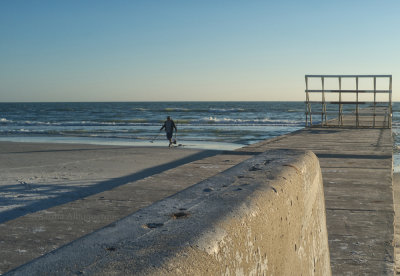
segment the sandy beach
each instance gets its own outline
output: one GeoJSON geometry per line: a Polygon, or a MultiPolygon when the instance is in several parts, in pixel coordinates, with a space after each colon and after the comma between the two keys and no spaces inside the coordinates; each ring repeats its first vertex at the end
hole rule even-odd
{"type": "Polygon", "coordinates": [[[244,155],[230,158],[219,151],[171,148],[85,145],[79,144],[31,143],[0,142],[0,194],[2,199],[0,209],[0,234],[1,238],[0,273],[4,273],[18,266],[53,250],[84,235],[109,224],[151,203],[171,195],[183,189],[232,166],[239,160],[249,158],[244,155]],[[211,157],[213,165],[206,161],[211,157]]]}
{"type": "Polygon", "coordinates": [[[126,182],[134,181],[194,160],[214,153],[215,152],[179,148],[141,147],[109,146],[64,144],[21,143],[0,142],[0,177],[1,196],[5,199],[0,206],[0,222],[4,222],[30,212],[73,200],[114,187],[118,186],[126,182]],[[47,206],[37,207],[39,201],[46,201],[47,206]],[[115,180],[121,177],[127,177],[120,181],[115,180]],[[112,180],[106,185],[98,185],[112,180]],[[36,206],[34,210],[31,206],[36,206]],[[148,169],[147,173],[143,172],[148,169]],[[99,186],[107,186],[103,188],[99,186]]]}

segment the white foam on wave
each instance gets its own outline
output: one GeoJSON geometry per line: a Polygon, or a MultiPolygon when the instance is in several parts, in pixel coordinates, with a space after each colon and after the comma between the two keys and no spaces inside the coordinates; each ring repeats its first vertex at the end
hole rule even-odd
{"type": "Polygon", "coordinates": [[[285,125],[293,125],[301,123],[300,121],[290,120],[276,120],[268,118],[258,119],[244,119],[224,118],[226,117],[220,118],[219,118],[211,116],[210,117],[206,117],[202,118],[199,122],[208,123],[212,123],[233,124],[264,124],[285,125]]]}
{"type": "Polygon", "coordinates": [[[187,108],[174,107],[170,107],[172,108],[165,108],[164,111],[172,112],[173,111],[180,111],[187,112],[191,110],[187,108]]]}
{"type": "Polygon", "coordinates": [[[0,122],[3,123],[7,123],[12,122],[12,121],[5,118],[0,118],[0,122]]]}
{"type": "Polygon", "coordinates": [[[61,123],[44,122],[39,121],[24,121],[24,124],[29,125],[61,125],[61,123]]]}
{"type": "Polygon", "coordinates": [[[20,129],[17,131],[27,133],[32,132],[30,130],[24,129],[20,129]]]}
{"type": "Polygon", "coordinates": [[[2,122],[12,122],[18,125],[33,126],[66,126],[64,127],[73,126],[113,126],[136,125],[147,124],[149,123],[147,119],[132,119],[134,120],[130,120],[108,121],[74,121],[54,122],[32,121],[8,121],[0,120],[0,124],[2,122]]]}
{"type": "Polygon", "coordinates": [[[246,110],[242,108],[210,108],[209,111],[216,112],[243,112],[246,110]]]}

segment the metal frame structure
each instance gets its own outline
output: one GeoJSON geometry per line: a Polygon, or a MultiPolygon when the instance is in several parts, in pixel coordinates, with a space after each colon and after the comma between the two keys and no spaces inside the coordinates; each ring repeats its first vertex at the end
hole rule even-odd
{"type": "Polygon", "coordinates": [[[321,115],[321,124],[317,126],[328,126],[327,113],[327,104],[338,105],[338,114],[337,127],[343,127],[343,105],[354,105],[356,110],[352,111],[355,116],[355,127],[360,127],[360,116],[365,116],[366,113],[360,114],[359,106],[362,104],[369,104],[373,106],[372,114],[367,114],[369,116],[373,116],[372,125],[371,127],[376,128],[376,115],[385,115],[384,126],[391,129],[392,123],[392,75],[305,75],[306,93],[306,109],[305,113],[306,117],[306,126],[313,126],[312,115],[321,115]],[[373,79],[373,89],[367,90],[359,90],[359,78],[368,78],[373,79]],[[338,78],[338,85],[339,89],[331,90],[325,90],[325,78],[338,78]],[[356,89],[342,89],[342,78],[353,78],[355,81],[355,85],[356,89]],[[377,90],[376,82],[377,78],[384,78],[388,79],[388,90],[377,90]],[[313,90],[309,88],[309,79],[316,78],[321,79],[321,89],[313,90]],[[365,101],[359,102],[359,94],[365,94],[369,93],[374,95],[374,101],[365,101]],[[344,93],[351,93],[355,94],[355,101],[343,101],[342,97],[344,93]],[[388,94],[388,102],[377,102],[376,97],[380,93],[388,94]],[[326,101],[325,93],[332,93],[337,94],[337,101],[326,101]],[[310,93],[321,93],[321,101],[310,101],[310,93]],[[321,110],[317,112],[312,112],[312,104],[321,104],[321,110]],[[380,108],[379,112],[377,112],[377,108],[380,108]],[[380,111],[384,108],[383,112],[380,111]]]}

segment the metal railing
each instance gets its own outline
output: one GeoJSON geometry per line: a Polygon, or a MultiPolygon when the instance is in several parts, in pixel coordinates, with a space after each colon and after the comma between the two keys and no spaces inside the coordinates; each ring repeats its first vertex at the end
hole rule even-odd
{"type": "Polygon", "coordinates": [[[345,126],[360,127],[384,127],[391,128],[392,124],[392,75],[305,75],[306,91],[306,109],[305,113],[306,117],[306,127],[310,126],[334,126],[341,127],[345,126]],[[336,78],[338,81],[338,89],[325,89],[325,80],[329,78],[336,78]],[[359,79],[370,78],[373,82],[371,89],[359,89],[359,79]],[[342,80],[345,78],[355,79],[355,89],[342,89],[342,80]],[[309,89],[310,79],[320,79],[320,89],[309,89]],[[382,79],[386,80],[388,89],[377,89],[377,79],[382,79]],[[373,101],[359,101],[360,95],[373,94],[373,101]],[[310,95],[321,93],[320,100],[310,101],[310,95]],[[355,99],[350,101],[343,100],[344,95],[355,94],[355,99]],[[321,116],[321,122],[313,125],[313,115],[321,116]],[[335,100],[327,101],[325,95],[334,96],[335,100]],[[335,120],[328,120],[328,114],[335,114],[335,120]],[[377,101],[377,95],[383,95],[384,101],[377,101]],[[319,107],[317,112],[312,110],[315,104],[319,107]],[[335,108],[327,108],[328,105],[338,106],[335,108]],[[362,109],[360,113],[360,106],[364,106],[362,109]],[[344,115],[347,115],[346,120],[344,120],[344,115]]]}

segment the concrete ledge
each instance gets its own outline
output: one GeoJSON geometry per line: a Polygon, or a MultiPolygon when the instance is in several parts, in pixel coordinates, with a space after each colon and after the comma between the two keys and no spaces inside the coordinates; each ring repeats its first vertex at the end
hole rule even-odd
{"type": "Polygon", "coordinates": [[[325,213],[324,197],[321,173],[318,160],[312,152],[285,150],[275,150],[263,153],[217,175],[139,211],[98,231],[84,237],[8,273],[8,275],[144,275],[259,275],[331,275],[325,213]]]}

